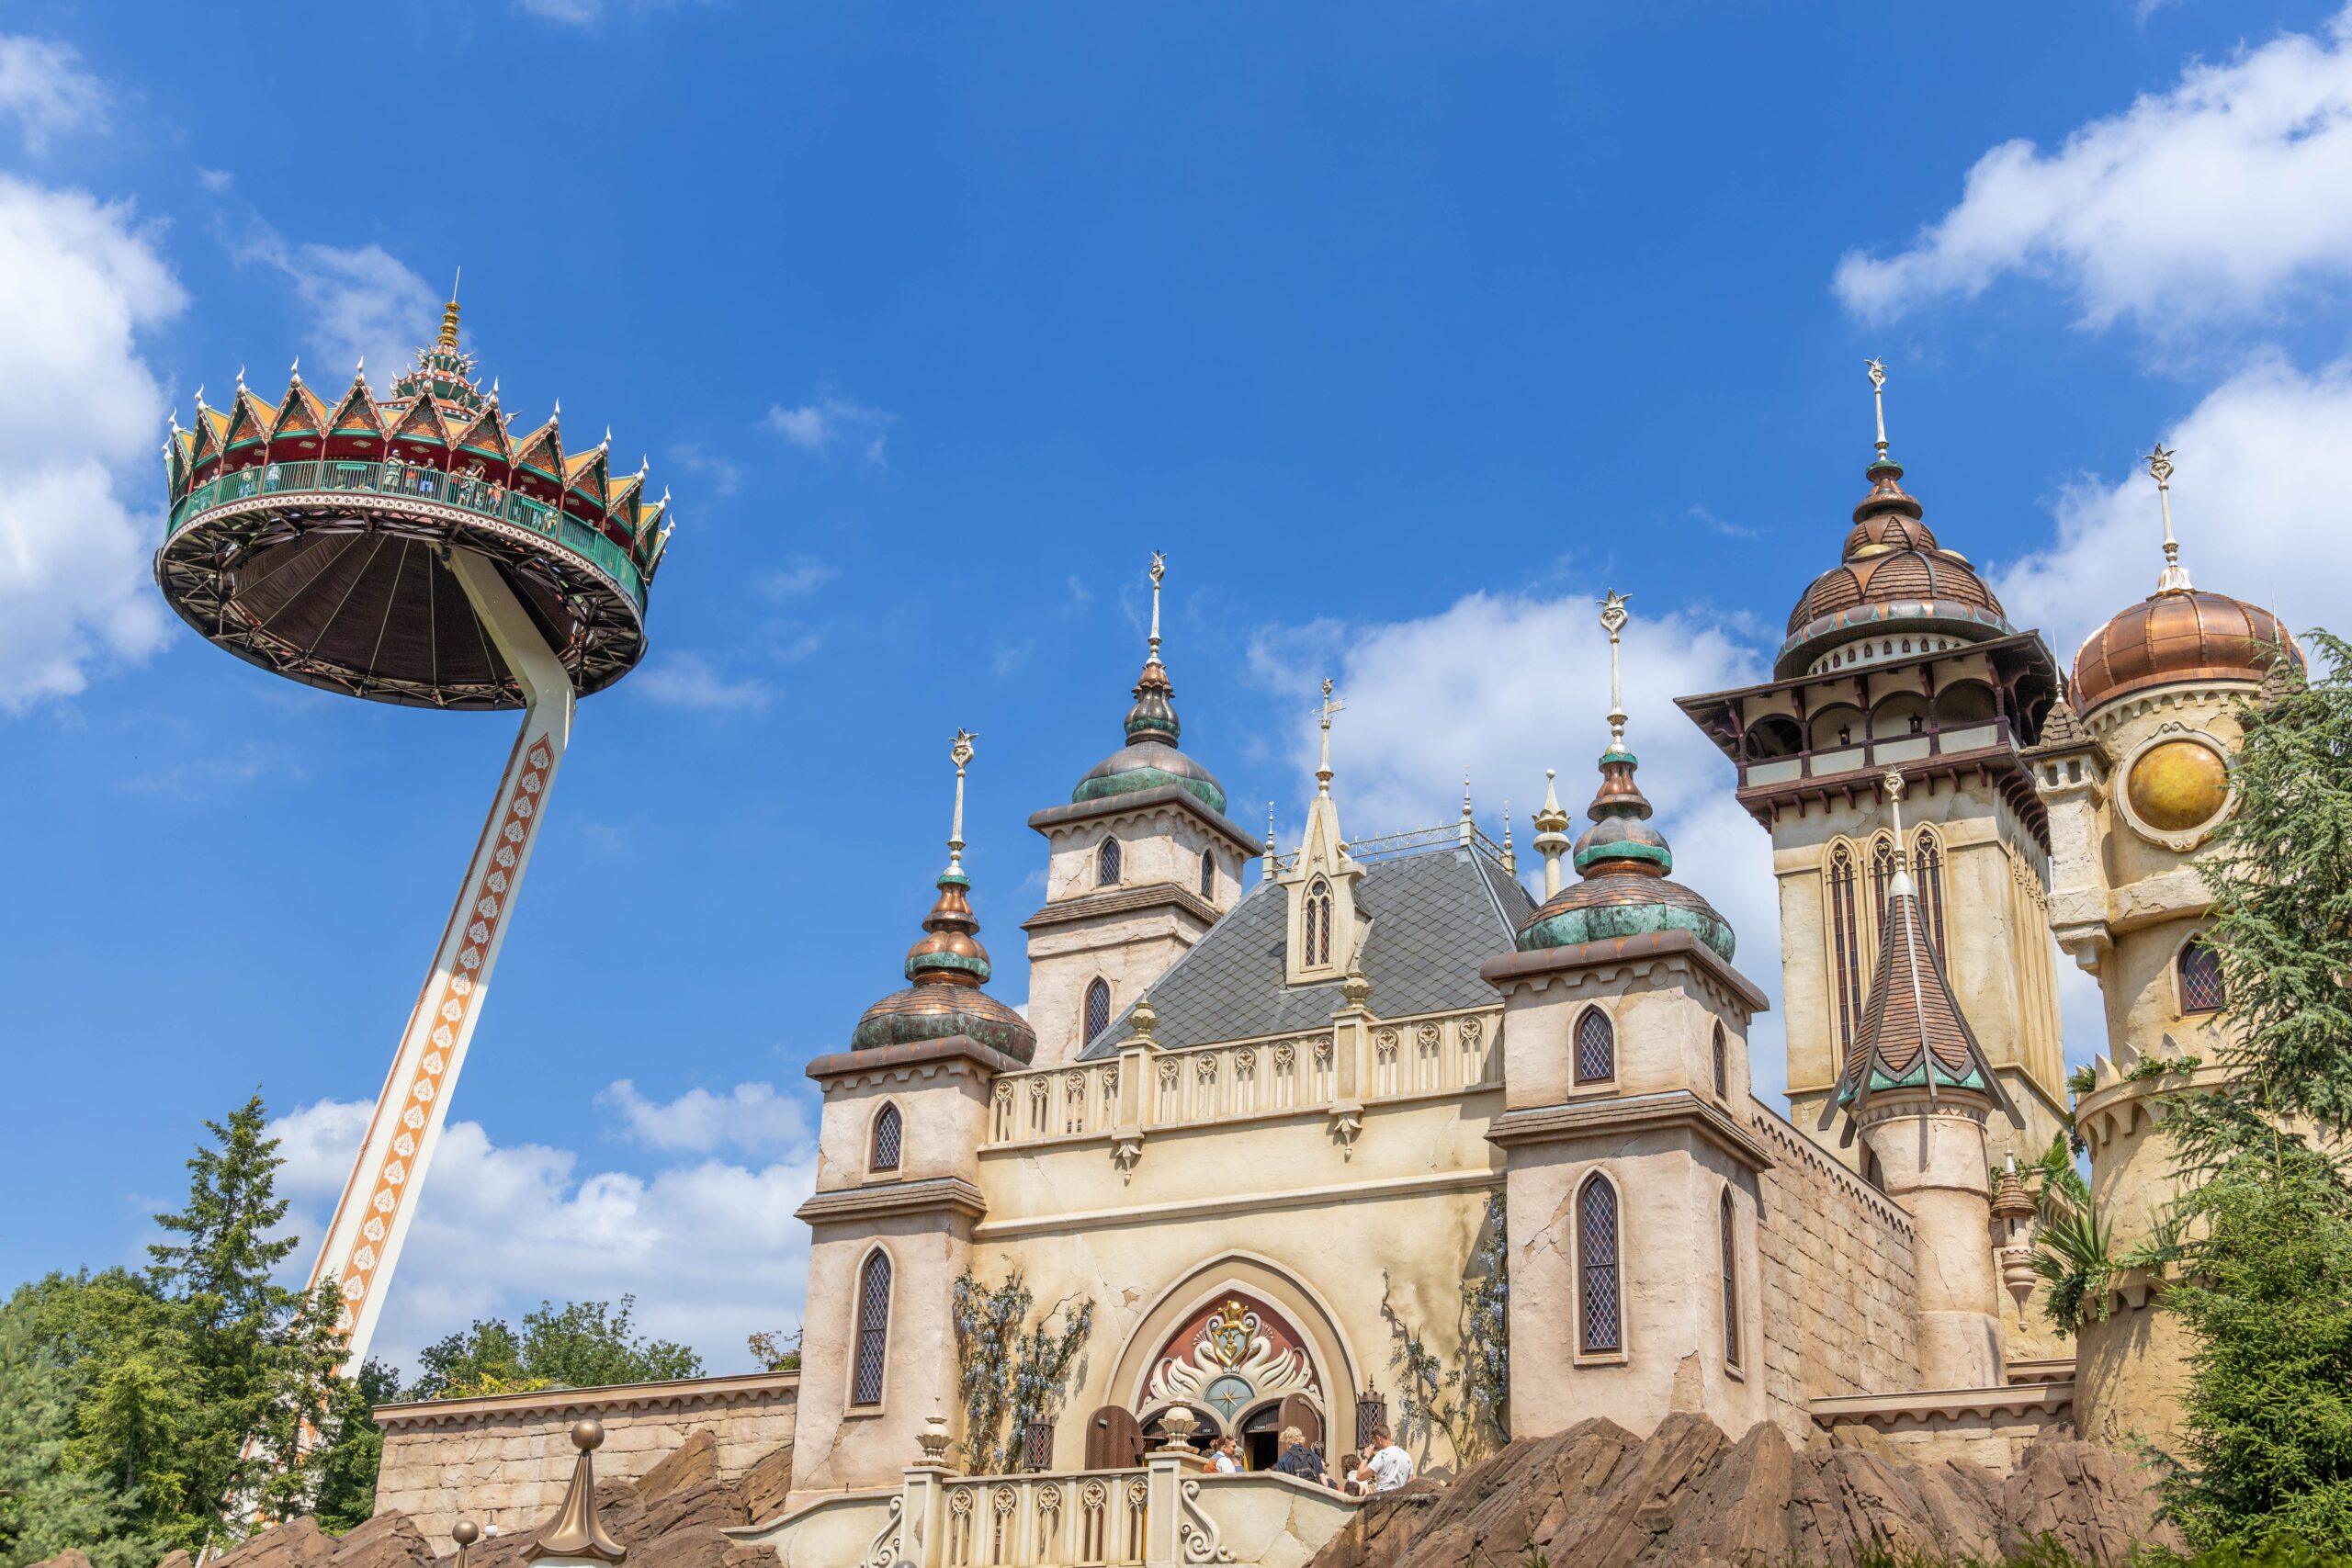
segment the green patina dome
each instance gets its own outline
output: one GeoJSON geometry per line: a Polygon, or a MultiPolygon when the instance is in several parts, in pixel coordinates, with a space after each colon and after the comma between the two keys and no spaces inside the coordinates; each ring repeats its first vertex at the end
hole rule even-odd
{"type": "Polygon", "coordinates": [[[1072,804],[1083,804],[1170,785],[1179,786],[1220,816],[1227,809],[1227,796],[1216,777],[1177,747],[1182,727],[1172,705],[1172,686],[1156,653],[1147,663],[1133,694],[1136,700],[1125,721],[1127,744],[1088,772],[1071,793],[1072,804]]]}
{"type": "Polygon", "coordinates": [[[978,925],[967,900],[969,882],[960,870],[952,869],[938,879],[939,898],[922,924],[926,934],[910,949],[903,971],[912,985],[884,997],[866,1010],[851,1033],[852,1050],[914,1043],[957,1035],[967,1036],[1025,1065],[1034,1057],[1035,1032],[1017,1012],[980,988],[991,975],[988,953],[977,939],[978,925]]]}
{"type": "Polygon", "coordinates": [[[1700,895],[1668,877],[1674,863],[1666,839],[1647,821],[1652,809],[1634,781],[1637,759],[1614,743],[1600,761],[1602,783],[1589,810],[1592,824],[1573,846],[1572,861],[1582,878],[1544,903],[1520,929],[1515,944],[1522,952],[1678,930],[1688,931],[1728,963],[1735,956],[1736,936],[1727,921],[1700,895]]]}

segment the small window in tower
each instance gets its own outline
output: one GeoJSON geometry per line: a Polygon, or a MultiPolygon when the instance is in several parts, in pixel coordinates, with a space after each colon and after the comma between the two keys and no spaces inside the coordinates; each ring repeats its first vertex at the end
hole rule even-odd
{"type": "Polygon", "coordinates": [[[1932,829],[1922,826],[1915,836],[1913,856],[1919,898],[1930,943],[1939,959],[1947,958],[1941,888],[1942,856],[1939,843],[1932,829]]]}
{"type": "Polygon", "coordinates": [[[1199,891],[1204,897],[1214,897],[1216,890],[1216,876],[1215,858],[1212,852],[1204,850],[1200,858],[1199,891]]]}
{"type": "Polygon", "coordinates": [[[1727,1189],[1720,1198],[1719,1217],[1724,1339],[1726,1362],[1735,1369],[1740,1365],[1741,1354],[1735,1236],[1735,1207],[1727,1189]]]}
{"type": "Polygon", "coordinates": [[[1841,1065],[1849,1055],[1865,1002],[1858,910],[1857,869],[1849,845],[1839,843],[1832,852],[1826,872],[1835,986],[1834,1005],[1837,1027],[1838,1063],[1841,1065]]]}
{"type": "Polygon", "coordinates": [[[1712,1041],[1712,1064],[1713,1089],[1718,1098],[1728,1098],[1727,1049],[1726,1033],[1721,1022],[1717,1021],[1713,1026],[1712,1041]]]}
{"type": "Polygon", "coordinates": [[[887,1345],[892,1271],[888,1256],[878,1249],[871,1254],[861,1270],[851,1404],[872,1405],[882,1403],[887,1366],[887,1345]]]}
{"type": "Polygon", "coordinates": [[[1106,838],[1100,846],[1098,852],[1098,885],[1105,886],[1116,886],[1120,881],[1122,870],[1122,852],[1119,841],[1114,838],[1106,838]]]}
{"type": "Polygon", "coordinates": [[[1106,980],[1098,977],[1091,982],[1086,993],[1084,1042],[1090,1044],[1106,1031],[1111,1021],[1111,991],[1106,980]]]}
{"type": "Polygon", "coordinates": [[[2222,1009],[2227,999],[2218,952],[2201,936],[2190,940],[2180,951],[2177,963],[2181,1012],[2185,1015],[2215,1012],[2222,1009]]]}
{"type": "Polygon", "coordinates": [[[899,1167],[903,1132],[901,1113],[896,1104],[886,1104],[875,1121],[869,1168],[876,1172],[896,1171],[899,1167]]]}
{"type": "Polygon", "coordinates": [[[1610,1081],[1614,1076],[1614,1053],[1613,1028],[1607,1014],[1597,1007],[1589,1007],[1577,1020],[1575,1036],[1575,1077],[1578,1084],[1610,1081]]]}
{"type": "Polygon", "coordinates": [[[1318,876],[1310,886],[1304,908],[1304,931],[1305,964],[1310,967],[1329,964],[1332,937],[1332,899],[1329,882],[1318,876]]]}
{"type": "Polygon", "coordinates": [[[1623,1348],[1617,1195],[1608,1179],[1597,1171],[1586,1180],[1577,1200],[1577,1226],[1579,1269],[1579,1345],[1585,1353],[1614,1352],[1623,1348]]]}

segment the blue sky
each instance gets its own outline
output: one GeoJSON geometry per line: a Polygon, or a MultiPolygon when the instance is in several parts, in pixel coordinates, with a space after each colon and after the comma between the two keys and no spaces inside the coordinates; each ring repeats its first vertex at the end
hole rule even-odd
{"type": "MultiPolygon", "coordinates": [[[[1871,435],[1863,357],[1885,355],[1893,444],[1934,525],[2061,652],[2154,580],[2154,499],[2131,460],[2160,434],[2181,449],[2176,510],[2199,581],[2277,604],[2294,625],[2352,624],[2341,457],[2352,434],[2352,15],[2327,4],[1502,5],[870,6],[582,0],[245,8],[239,26],[193,28],[181,6],[18,2],[0,12],[0,787],[15,826],[0,919],[21,1129],[1,1154],[0,1280],[136,1258],[203,1118],[261,1087],[284,1122],[306,1235],[333,1200],[479,823],[513,724],[348,702],[274,681],[196,639],[153,594],[164,414],[247,378],[273,397],[296,355],[315,386],[403,359],[461,265],[468,343],[518,413],[565,412],[674,491],[678,531],[654,594],[649,663],[586,705],[379,1346],[397,1357],[481,1312],[636,1290],[646,1322],[738,1367],[744,1332],[796,1321],[811,1108],[801,1074],[896,977],[943,852],[953,729],[977,730],[967,855],[1002,996],[1025,994],[1020,922],[1042,896],[1040,842],[1023,823],[1114,746],[1140,651],[1147,552],[1169,552],[1168,653],[1187,738],[1255,831],[1271,798],[1286,838],[1304,808],[1313,682],[1331,672],[1351,704],[1334,739],[1342,816],[1357,834],[1451,817],[1466,767],[1489,825],[1534,807],[1548,765],[1580,806],[1607,700],[1592,598],[1629,591],[1632,733],[1688,880],[1732,915],[1747,972],[1778,993],[1765,838],[1728,803],[1728,772],[1667,701],[1759,671],[1799,591],[1837,556],[1871,435]]],[[[2068,1002],[2072,1054],[2093,1048],[2081,986],[2068,1002]]]]}

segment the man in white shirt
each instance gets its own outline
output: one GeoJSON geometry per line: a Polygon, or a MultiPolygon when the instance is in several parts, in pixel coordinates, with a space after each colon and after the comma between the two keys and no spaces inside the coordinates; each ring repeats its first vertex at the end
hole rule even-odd
{"type": "Polygon", "coordinates": [[[1363,1472],[1374,1493],[1387,1493],[1401,1490],[1413,1477],[1413,1466],[1409,1455],[1396,1444],[1385,1430],[1374,1433],[1372,1448],[1364,1461],[1363,1472]]]}
{"type": "Polygon", "coordinates": [[[1238,1441],[1229,1437],[1219,1440],[1215,1447],[1212,1462],[1216,1472],[1223,1474],[1239,1473],[1241,1467],[1238,1455],[1238,1441]]]}

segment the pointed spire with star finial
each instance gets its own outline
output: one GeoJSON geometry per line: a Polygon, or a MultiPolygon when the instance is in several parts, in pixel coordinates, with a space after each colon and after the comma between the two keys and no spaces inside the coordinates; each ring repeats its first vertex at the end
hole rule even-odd
{"type": "Polygon", "coordinates": [[[2143,459],[2158,488],[2164,533],[2163,545],[2165,565],[2161,574],[2157,590],[2159,593],[2189,592],[2193,586],[2187,570],[2180,563],[2178,544],[2175,536],[2169,504],[2169,481],[2176,469],[2172,460],[2177,449],[2165,449],[2159,441],[2143,459]]]}

